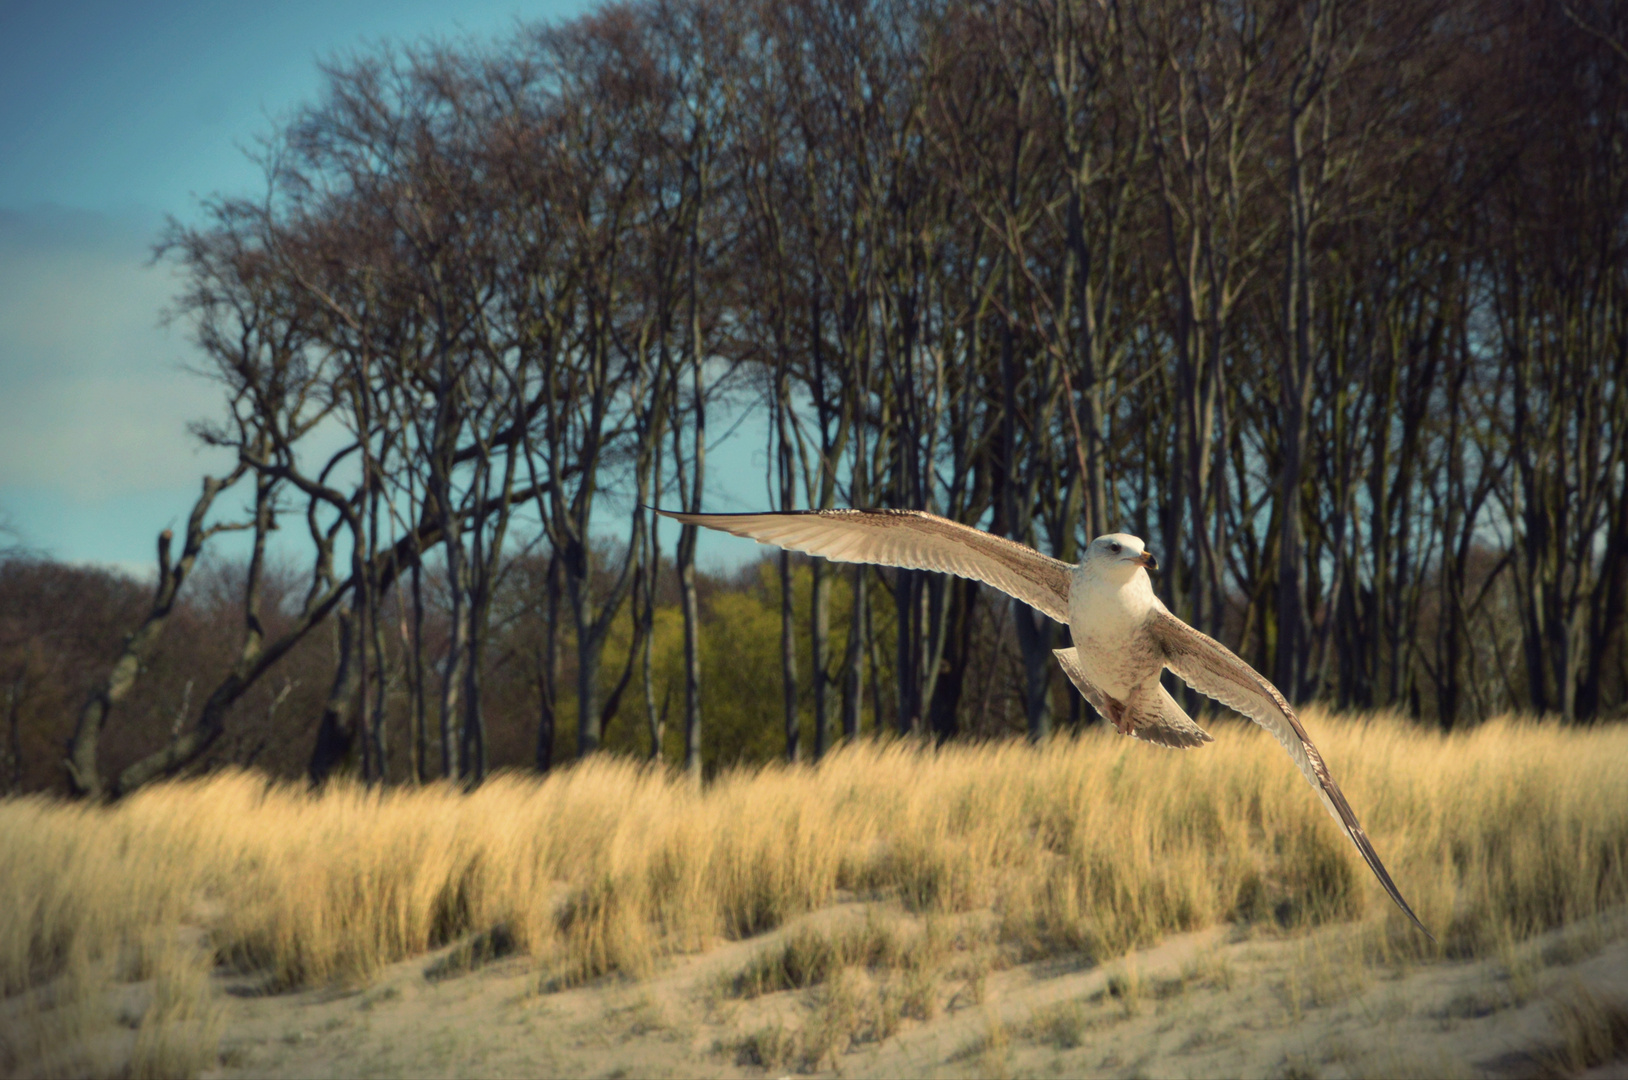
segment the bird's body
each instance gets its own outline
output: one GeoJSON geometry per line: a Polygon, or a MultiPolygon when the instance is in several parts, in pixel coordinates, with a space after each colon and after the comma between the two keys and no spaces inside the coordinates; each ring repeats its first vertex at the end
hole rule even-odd
{"type": "Polygon", "coordinates": [[[834,560],[947,572],[987,583],[1070,628],[1073,644],[1054,653],[1077,690],[1121,733],[1173,748],[1197,747],[1213,740],[1166,691],[1160,679],[1167,667],[1191,687],[1254,720],[1281,743],[1397,905],[1420,930],[1428,934],[1398,890],[1291,706],[1270,682],[1218,642],[1176,618],[1155,596],[1148,570],[1158,566],[1140,538],[1118,532],[1094,539],[1078,564],[1073,566],[1012,541],[925,512],[889,510],[829,510],[752,514],[683,514],[661,511],[665,516],[834,560]]]}
{"type": "MultiPolygon", "coordinates": [[[[1079,667],[1091,683],[1113,699],[1124,700],[1150,680],[1156,680],[1163,669],[1162,659],[1140,631],[1158,604],[1146,568],[1132,561],[1121,569],[1116,561],[1085,559],[1073,569],[1067,618],[1079,667]]],[[[1143,555],[1141,541],[1123,534],[1102,538],[1134,547],[1134,555],[1143,555]]]]}

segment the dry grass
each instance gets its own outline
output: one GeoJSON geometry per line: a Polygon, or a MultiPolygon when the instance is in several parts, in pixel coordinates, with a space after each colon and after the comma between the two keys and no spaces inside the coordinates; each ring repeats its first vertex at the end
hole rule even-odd
{"type": "Polygon", "coordinates": [[[51,1078],[110,1075],[130,1052],[127,1028],[135,1018],[116,1018],[104,992],[112,977],[104,965],[92,965],[81,954],[73,957],[49,987],[28,991],[0,1014],[0,1075],[51,1078]]]}
{"type": "Polygon", "coordinates": [[[811,995],[812,1012],[805,1024],[795,1030],[777,1022],[750,1032],[734,1045],[736,1063],[774,1069],[793,1062],[803,1071],[815,1071],[827,1063],[835,1064],[843,1054],[856,1047],[883,1042],[897,1033],[904,1015],[904,1002],[894,983],[873,980],[861,968],[836,967],[819,982],[811,995]]]}
{"type": "Polygon", "coordinates": [[[223,1012],[209,985],[210,956],[197,950],[178,946],[161,952],[154,974],[153,997],[140,1020],[128,1072],[134,1080],[191,1077],[218,1065],[217,1050],[223,1024],[223,1012]]]}
{"type": "Polygon", "coordinates": [[[1544,1077],[1569,1077],[1622,1057],[1628,1050],[1628,1002],[1602,997],[1580,984],[1571,987],[1549,1006],[1551,1029],[1558,1037],[1558,1042],[1538,1055],[1537,1075],[1544,1077]]]}
{"type": "Polygon", "coordinates": [[[119,1076],[135,1080],[194,1076],[219,1064],[217,1052],[225,1013],[210,985],[211,953],[194,945],[162,940],[149,934],[144,951],[125,954],[142,962],[119,975],[108,958],[93,962],[78,952],[48,985],[23,992],[0,1016],[0,1076],[58,1077],[119,1076]],[[130,984],[125,995],[113,993],[118,981],[130,984]],[[114,996],[125,997],[123,1008],[114,1008],[114,996]]]}
{"type": "Polygon", "coordinates": [[[1060,1050],[1070,1050],[1082,1045],[1093,1022],[1084,1004],[1078,1001],[1064,1001],[1037,1011],[1023,1029],[1022,1034],[1036,1041],[1048,1044],[1060,1050]]]}
{"type": "Polygon", "coordinates": [[[980,1075],[993,1078],[1002,1078],[1010,1075],[1011,1033],[1004,1024],[998,1014],[991,1010],[984,1016],[984,1030],[951,1056],[951,1061],[975,1061],[980,1075]]]}
{"type": "Polygon", "coordinates": [[[964,936],[951,937],[941,921],[929,919],[920,928],[890,923],[871,908],[863,921],[828,930],[804,926],[778,944],[755,954],[744,968],[730,977],[725,989],[730,996],[748,998],[790,989],[799,989],[829,982],[847,967],[910,973],[934,973],[944,966],[952,950],[964,950],[969,946],[964,936]]]}
{"type": "MultiPolygon", "coordinates": [[[[1232,919],[1272,928],[1361,919],[1360,952],[1388,964],[1448,956],[1509,955],[1526,937],[1628,900],[1628,725],[1584,731],[1510,720],[1444,739],[1387,718],[1357,723],[1313,715],[1308,722],[1397,881],[1442,943],[1436,947],[1402,922],[1276,744],[1252,728],[1222,723],[1213,747],[1175,754],[1099,732],[1037,750],[1019,743],[932,750],[906,743],[849,747],[816,768],[773,768],[729,774],[701,792],[662,772],[605,758],[541,779],[503,775],[469,796],[444,787],[378,793],[341,783],[316,796],[239,772],[154,787],[106,810],[29,798],[0,802],[0,993],[13,997],[105,969],[126,980],[147,978],[170,962],[151,929],[205,926],[218,959],[280,987],[365,980],[383,964],[483,933],[448,964],[473,964],[511,948],[534,957],[555,985],[650,970],[663,954],[757,934],[846,893],[896,900],[925,915],[992,911],[994,936],[1016,960],[1067,952],[1099,963],[1170,933],[1232,919]]],[[[823,984],[834,1025],[851,990],[842,971],[893,970],[872,1026],[937,1009],[931,987],[948,949],[875,924],[846,938],[796,940],[740,976],[737,994],[823,984]]],[[[208,1028],[183,1010],[151,1032],[137,1055],[157,1071],[194,1072],[156,1032],[208,1028]]],[[[746,1056],[769,1061],[791,1051],[767,1033],[746,1056]]],[[[984,957],[958,976],[978,983],[984,957]]],[[[1305,987],[1299,997],[1344,989],[1305,987]]]]}

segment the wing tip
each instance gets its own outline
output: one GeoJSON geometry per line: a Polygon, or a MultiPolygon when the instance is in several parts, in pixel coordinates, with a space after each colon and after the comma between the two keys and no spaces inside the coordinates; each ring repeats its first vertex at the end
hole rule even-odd
{"type": "Polygon", "coordinates": [[[1407,917],[1413,926],[1420,932],[1434,945],[1440,946],[1440,942],[1424,925],[1399,892],[1393,887],[1386,889],[1393,901],[1407,917]]]}
{"type": "MultiPolygon", "coordinates": [[[[1347,832],[1370,869],[1389,897],[1401,912],[1406,915],[1409,921],[1435,945],[1440,944],[1433,934],[1427,929],[1403,896],[1364,831],[1358,824],[1354,829],[1347,824],[1347,832]]],[[[1349,806],[1345,803],[1345,808],[1349,813],[1349,806]]],[[[1340,802],[1344,803],[1342,792],[1340,802]]]]}

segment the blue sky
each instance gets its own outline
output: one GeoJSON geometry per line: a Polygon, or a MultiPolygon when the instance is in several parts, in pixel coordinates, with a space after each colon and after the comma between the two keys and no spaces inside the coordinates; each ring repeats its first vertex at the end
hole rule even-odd
{"type": "MultiPolygon", "coordinates": [[[[182,526],[203,474],[222,464],[187,434],[187,423],[213,415],[220,405],[214,387],[187,371],[191,358],[185,328],[161,325],[175,283],[169,267],[151,265],[150,250],[167,215],[190,219],[201,196],[254,191],[257,172],[242,150],[320,88],[318,60],[386,41],[499,36],[523,21],[568,18],[591,6],[583,0],[465,0],[457,5],[369,0],[248,4],[37,2],[0,2],[0,517],[28,547],[54,557],[150,572],[155,535],[166,526],[182,526]]],[[[735,491],[720,477],[717,510],[763,505],[760,478],[735,491]]],[[[732,562],[762,549],[721,536],[702,551],[705,563],[732,562]]],[[[763,454],[745,431],[718,464],[763,454]]]]}

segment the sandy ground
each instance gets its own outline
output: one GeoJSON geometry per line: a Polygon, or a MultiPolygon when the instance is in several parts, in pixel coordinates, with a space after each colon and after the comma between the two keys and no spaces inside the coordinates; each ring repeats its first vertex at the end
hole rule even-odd
{"type": "MultiPolygon", "coordinates": [[[[1500,960],[1372,968],[1354,959],[1353,930],[1341,926],[1290,938],[1241,938],[1227,928],[1185,935],[1100,968],[1052,961],[1002,967],[981,962],[975,918],[959,946],[966,954],[937,970],[910,1017],[887,1005],[897,976],[850,969],[838,982],[741,1000],[728,992],[729,976],[802,925],[835,926],[848,919],[899,917],[855,902],[818,912],[769,935],[670,960],[645,980],[608,979],[559,992],[546,989],[530,961],[505,957],[449,977],[437,971],[451,950],[394,965],[363,989],[256,995],[253,982],[216,976],[227,1010],[221,1077],[526,1076],[640,1077],[825,1075],[864,1076],[1426,1077],[1560,1075],[1549,1049],[1562,1043],[1566,1001],[1628,1002],[1628,914],[1555,932],[1500,960]]],[[[1628,1076],[1628,1062],[1620,1060],[1587,1071],[1591,1077],[1628,1076]]]]}

